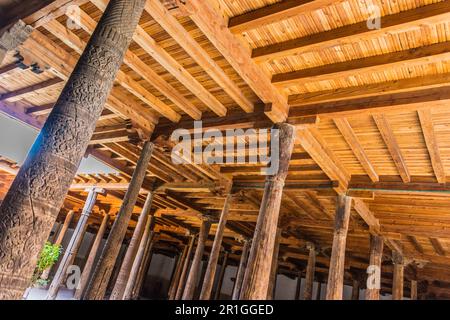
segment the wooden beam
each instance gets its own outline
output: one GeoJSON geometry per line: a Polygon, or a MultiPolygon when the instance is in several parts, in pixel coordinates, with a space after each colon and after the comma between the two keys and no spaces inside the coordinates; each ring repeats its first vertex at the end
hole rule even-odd
{"type": "Polygon", "coordinates": [[[339,101],[348,99],[369,97],[389,93],[396,93],[414,91],[422,88],[423,89],[450,85],[450,73],[442,73],[423,76],[394,80],[371,84],[366,84],[358,86],[353,86],[342,88],[309,92],[301,94],[290,95],[288,101],[290,106],[300,106],[315,103],[321,103],[333,101],[339,101]]]}
{"type": "Polygon", "coordinates": [[[320,9],[326,6],[334,4],[342,1],[324,0],[315,1],[311,0],[284,0],[273,4],[262,7],[240,15],[229,18],[228,28],[235,34],[241,33],[267,25],[279,22],[296,16],[301,14],[320,9]]]}
{"type": "Polygon", "coordinates": [[[397,33],[401,30],[407,30],[425,24],[437,24],[444,20],[448,19],[449,15],[450,4],[446,1],[416,8],[391,15],[383,16],[380,29],[368,29],[366,20],[327,31],[267,46],[258,48],[253,51],[252,56],[257,62],[261,62],[275,59],[294,54],[299,55],[308,52],[317,51],[337,45],[341,46],[350,45],[361,40],[386,37],[391,33],[397,33]]]}
{"type": "Polygon", "coordinates": [[[359,98],[313,104],[294,106],[290,109],[289,115],[289,119],[300,118],[304,118],[312,116],[319,116],[323,118],[347,117],[352,116],[385,113],[395,113],[423,109],[435,108],[435,110],[444,109],[448,108],[450,101],[450,86],[441,86],[443,87],[420,89],[407,92],[380,94],[371,97],[363,98],[359,98]]]}
{"type": "Polygon", "coordinates": [[[412,236],[408,235],[407,237],[406,235],[406,239],[412,244],[416,251],[420,253],[420,254],[424,254],[424,250],[421,244],[420,244],[415,236],[412,236]]]}
{"type": "Polygon", "coordinates": [[[371,233],[378,234],[380,233],[380,225],[379,221],[374,215],[368,207],[361,199],[353,198],[353,206],[355,210],[368,226],[371,233]]]}
{"type": "Polygon", "coordinates": [[[344,268],[346,244],[349,220],[350,220],[351,206],[352,198],[342,195],[337,196],[336,214],[333,241],[329,272],[328,278],[326,300],[342,300],[343,294],[344,268]]]}
{"type": "Polygon", "coordinates": [[[410,173],[407,167],[400,148],[395,137],[394,133],[391,128],[386,118],[383,114],[377,114],[372,116],[376,124],[385,143],[392,158],[403,181],[403,182],[407,183],[411,181],[410,173]]]}
{"type": "Polygon", "coordinates": [[[170,12],[166,9],[162,3],[158,1],[147,1],[145,9],[153,18],[196,62],[245,112],[253,112],[253,105],[250,100],[246,98],[242,91],[225,73],[200,45],[189,33],[176,18],[172,16],[170,12]]]}
{"type": "Polygon", "coordinates": [[[443,42],[427,46],[379,55],[332,64],[325,65],[307,69],[278,74],[276,74],[272,77],[272,81],[278,88],[284,88],[301,85],[308,83],[333,80],[352,77],[356,74],[365,74],[381,72],[387,69],[392,69],[401,67],[406,64],[410,67],[419,66],[429,63],[448,60],[450,56],[450,42],[443,42]]]}
{"type": "Polygon", "coordinates": [[[343,118],[337,118],[333,120],[335,124],[341,133],[356,157],[359,161],[373,182],[379,181],[378,175],[370,161],[367,155],[359,141],[355,133],[351,127],[347,119],[343,118]]]}
{"type": "Polygon", "coordinates": [[[200,29],[225,58],[256,94],[265,104],[270,104],[270,108],[266,112],[267,116],[274,122],[283,122],[286,118],[288,111],[287,98],[280,93],[271,83],[268,77],[251,58],[249,52],[231,32],[220,14],[215,10],[211,4],[206,1],[198,0],[190,0],[185,7],[189,13],[191,18],[200,29]]]}
{"type": "Polygon", "coordinates": [[[348,182],[350,178],[344,167],[339,160],[328,147],[319,132],[317,128],[313,128],[306,126],[299,126],[297,129],[297,133],[296,142],[300,144],[311,157],[321,168],[330,179],[339,182],[339,185],[334,189],[338,192],[343,192],[347,187],[348,182]]]}
{"type": "Polygon", "coordinates": [[[446,256],[446,253],[444,249],[439,241],[439,239],[435,238],[429,238],[431,244],[434,250],[438,255],[442,256],[446,256]]]}
{"type": "Polygon", "coordinates": [[[430,109],[423,109],[417,111],[419,118],[423,134],[428,151],[433,169],[437,180],[440,183],[445,183],[446,181],[445,173],[443,164],[441,158],[440,152],[435,133],[434,128],[432,117],[430,109]]]}
{"type": "Polygon", "coordinates": [[[1,94],[0,95],[0,100],[5,100],[16,99],[24,95],[26,95],[33,92],[42,90],[47,89],[61,83],[62,81],[61,79],[57,78],[50,78],[52,79],[45,80],[39,83],[13,91],[1,94]]]}

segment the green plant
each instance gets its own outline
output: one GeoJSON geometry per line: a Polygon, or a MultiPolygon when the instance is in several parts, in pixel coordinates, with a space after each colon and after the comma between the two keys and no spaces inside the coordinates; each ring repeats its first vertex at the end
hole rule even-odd
{"type": "Polygon", "coordinates": [[[48,268],[54,265],[58,260],[62,250],[61,245],[57,244],[51,244],[50,242],[46,242],[38,260],[37,265],[37,270],[40,274],[41,273],[48,268]]]}

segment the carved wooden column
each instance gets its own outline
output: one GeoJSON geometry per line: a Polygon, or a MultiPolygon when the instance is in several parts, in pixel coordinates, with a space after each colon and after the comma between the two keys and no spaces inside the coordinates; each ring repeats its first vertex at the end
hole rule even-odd
{"type": "Polygon", "coordinates": [[[74,298],[78,300],[82,298],[83,294],[90,277],[96,256],[102,242],[104,234],[107,229],[109,220],[109,215],[105,214],[103,218],[95,239],[84,267],[83,271],[81,275],[79,286],[75,292],[74,298]]]}
{"type": "Polygon", "coordinates": [[[334,233],[328,280],[326,300],[342,300],[343,292],[344,269],[346,242],[352,202],[351,197],[340,195],[337,198],[337,205],[335,219],[334,233]]]}
{"type": "Polygon", "coordinates": [[[215,291],[214,300],[216,300],[220,299],[220,295],[224,278],[225,273],[227,266],[229,253],[227,252],[225,252],[220,270],[218,277],[218,280],[215,291]]]}
{"type": "Polygon", "coordinates": [[[224,205],[221,214],[219,222],[217,227],[215,236],[208,263],[200,296],[200,300],[209,300],[210,298],[215,276],[216,272],[217,264],[221,247],[224,232],[227,221],[232,199],[232,195],[230,193],[225,199],[224,205]]]}
{"type": "Polygon", "coordinates": [[[94,188],[90,190],[82,212],[79,219],[78,223],[74,231],[71,239],[66,249],[63,257],[59,265],[58,269],[48,290],[46,298],[48,300],[54,300],[56,297],[60,287],[66,275],[68,267],[72,264],[75,257],[82,242],[85,231],[87,226],[87,222],[97,199],[97,195],[105,193],[103,189],[94,188]]]}
{"type": "Polygon", "coordinates": [[[210,220],[203,218],[200,229],[197,247],[195,253],[192,263],[188,278],[186,284],[186,286],[183,293],[182,300],[192,300],[194,295],[195,290],[198,278],[200,274],[201,263],[204,252],[205,243],[207,239],[209,232],[211,224],[210,220]]]}
{"type": "Polygon", "coordinates": [[[23,21],[19,20],[16,23],[0,34],[0,64],[2,64],[4,58],[9,50],[14,50],[19,47],[19,45],[26,41],[26,40],[34,29],[30,26],[27,26],[23,21]]]}
{"type": "Polygon", "coordinates": [[[120,248],[126,234],[129,222],[143,182],[154,147],[152,143],[148,141],[144,143],[141,154],[124,198],[118,215],[117,216],[106,243],[89,284],[86,293],[85,298],[89,300],[100,300],[104,298],[110,276],[114,267],[120,248]]]}
{"type": "Polygon", "coordinates": [[[272,258],[272,262],[271,271],[268,289],[267,296],[267,300],[272,300],[275,294],[277,278],[278,270],[279,249],[281,237],[281,228],[277,228],[277,231],[275,241],[274,253],[272,258]]]}
{"type": "Polygon", "coordinates": [[[0,207],[0,282],[0,299],[21,299],[31,278],[40,252],[48,236],[86,150],[115,78],[145,5],[146,0],[111,0],[78,62],[21,167],[0,207]]]}
{"type": "Polygon", "coordinates": [[[180,300],[182,296],[185,286],[186,279],[188,274],[188,269],[189,269],[192,252],[195,240],[195,236],[191,234],[191,238],[188,246],[188,250],[185,262],[183,266],[182,272],[180,278],[180,279],[174,300],[180,300]]]}
{"type": "Polygon", "coordinates": [[[411,300],[417,300],[417,280],[411,280],[410,287],[411,294],[410,297],[411,300]]]}
{"type": "MultiPolygon", "coordinates": [[[[294,144],[295,136],[295,130],[293,126],[285,123],[274,126],[274,129],[278,129],[279,139],[279,152],[278,171],[273,175],[267,176],[264,193],[262,200],[252,243],[247,269],[244,278],[244,283],[245,287],[242,288],[244,294],[243,299],[266,299],[274,250],[275,238],[283,189],[294,144]]],[[[271,141],[276,141],[273,136],[271,141]]]]}
{"type": "MultiPolygon", "coordinates": [[[[64,222],[54,243],[54,244],[61,245],[62,242],[69,226],[74,214],[74,210],[70,210],[67,214],[64,222]]],[[[43,272],[40,278],[45,280],[48,279],[49,274],[50,274],[52,267],[50,267],[43,271],[43,272]]]]}
{"type": "MultiPolygon", "coordinates": [[[[124,293],[136,255],[141,242],[142,237],[144,232],[147,220],[152,204],[153,192],[149,192],[147,196],[144,206],[140,215],[131,239],[125,256],[120,269],[116,282],[110,297],[110,300],[119,300],[123,299],[124,293]]],[[[145,247],[145,240],[143,244],[145,247]]]]}
{"type": "Polygon", "coordinates": [[[368,271],[367,270],[368,276],[367,287],[365,291],[365,300],[380,300],[381,275],[381,267],[383,251],[383,246],[384,242],[382,237],[378,236],[371,235],[370,242],[370,259],[368,271]]]}
{"type": "Polygon", "coordinates": [[[243,281],[244,275],[246,268],[248,256],[250,245],[250,241],[246,239],[245,238],[239,265],[237,273],[234,287],[232,296],[232,300],[239,300],[240,295],[243,281]]]}
{"type": "MultiPolygon", "coordinates": [[[[152,221],[152,230],[149,234],[144,252],[145,252],[143,259],[143,261],[140,266],[132,293],[131,298],[133,300],[137,299],[140,293],[146,278],[148,270],[150,266],[153,255],[153,248],[159,238],[159,234],[153,231],[153,227],[154,223],[152,221]]],[[[153,216],[151,220],[153,221],[153,216]]]]}
{"type": "Polygon", "coordinates": [[[312,243],[308,243],[307,248],[309,249],[309,253],[307,266],[305,280],[305,284],[303,300],[312,300],[313,288],[315,272],[316,254],[316,249],[314,244],[312,243]]]}
{"type": "Polygon", "coordinates": [[[180,256],[179,257],[177,264],[168,293],[168,300],[174,300],[176,292],[180,279],[183,266],[185,262],[188,250],[188,245],[185,245],[183,250],[180,256]]]}
{"type": "Polygon", "coordinates": [[[404,278],[404,260],[402,254],[396,251],[392,251],[392,259],[394,266],[393,280],[392,295],[392,300],[403,300],[404,278]]]}
{"type": "MultiPolygon", "coordinates": [[[[147,247],[147,243],[152,240],[154,220],[153,216],[149,215],[147,219],[143,235],[140,241],[139,246],[137,253],[130,270],[128,280],[124,292],[122,299],[125,300],[130,300],[132,297],[132,292],[135,286],[138,276],[139,271],[143,263],[145,252],[145,248],[147,247]]],[[[150,204],[148,210],[143,210],[142,214],[149,214],[146,212],[150,211],[150,204]]],[[[149,199],[150,193],[147,199],[149,199]]],[[[146,207],[144,204],[144,208],[146,207]]]]}

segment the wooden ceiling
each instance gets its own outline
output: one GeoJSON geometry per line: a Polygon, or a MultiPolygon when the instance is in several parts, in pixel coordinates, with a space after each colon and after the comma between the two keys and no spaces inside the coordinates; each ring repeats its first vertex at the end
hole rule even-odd
{"type": "MultiPolygon", "coordinates": [[[[175,0],[149,1],[87,152],[120,172],[119,176],[77,176],[72,187],[104,184],[110,192],[99,200],[98,210],[116,213],[140,153],[139,139],[150,135],[157,147],[152,159],[137,208],[137,215],[153,180],[159,184],[154,207],[163,236],[160,246],[176,247],[186,237],[186,230],[198,230],[200,214],[216,215],[220,212],[226,190],[232,184],[236,193],[225,238],[225,247],[239,252],[239,238],[252,236],[262,194],[264,179],[258,170],[266,164],[174,165],[170,158],[171,142],[168,138],[176,128],[193,129],[193,120],[203,119],[203,128],[270,128],[273,122],[285,120],[297,126],[297,137],[283,199],[282,212],[281,272],[292,273],[303,267],[307,259],[306,242],[314,242],[320,249],[318,272],[326,275],[332,236],[336,192],[344,192],[355,198],[347,249],[347,280],[354,272],[364,273],[368,262],[369,233],[380,233],[386,238],[383,292],[390,292],[392,267],[389,260],[391,249],[399,249],[413,262],[406,277],[428,281],[428,295],[437,298],[450,298],[450,293],[442,289],[450,285],[450,189],[446,184],[450,169],[450,64],[450,1],[407,0],[370,2],[381,12],[381,29],[367,28],[370,13],[360,1],[191,0],[184,6],[175,0]]],[[[35,128],[41,128],[105,7],[107,0],[57,0],[23,20],[36,29],[17,52],[11,52],[0,67],[0,111],[35,128]]],[[[65,209],[81,208],[85,191],[72,188],[65,209]]],[[[13,172],[0,176],[3,193],[12,178],[13,172]]]]}

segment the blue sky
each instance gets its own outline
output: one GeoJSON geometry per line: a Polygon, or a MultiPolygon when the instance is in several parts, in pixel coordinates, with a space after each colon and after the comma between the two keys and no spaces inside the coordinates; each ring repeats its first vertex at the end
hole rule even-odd
{"type": "MultiPolygon", "coordinates": [[[[23,163],[29,149],[33,143],[38,133],[38,131],[16,120],[10,118],[1,113],[0,114],[0,155],[15,161],[20,165],[23,163]]],[[[78,173],[106,173],[117,172],[90,156],[87,158],[83,158],[79,168],[78,173]]]]}

